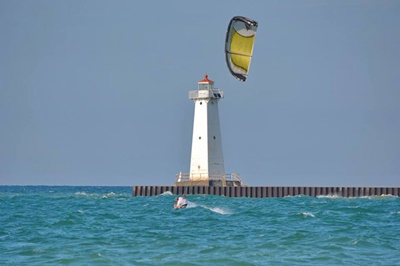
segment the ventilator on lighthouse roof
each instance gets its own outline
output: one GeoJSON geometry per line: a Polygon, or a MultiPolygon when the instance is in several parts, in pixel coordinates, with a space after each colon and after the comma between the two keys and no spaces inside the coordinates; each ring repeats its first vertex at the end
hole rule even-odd
{"type": "Polygon", "coordinates": [[[199,81],[199,83],[214,83],[214,81],[213,81],[209,79],[208,80],[208,76],[209,75],[205,74],[204,79],[199,81]]]}

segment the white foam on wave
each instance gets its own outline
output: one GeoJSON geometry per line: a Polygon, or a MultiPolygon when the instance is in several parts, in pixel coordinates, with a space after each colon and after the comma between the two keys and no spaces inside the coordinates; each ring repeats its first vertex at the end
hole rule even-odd
{"type": "Polygon", "coordinates": [[[365,199],[384,198],[388,198],[397,197],[397,196],[390,194],[384,194],[373,196],[365,196],[347,197],[343,197],[342,195],[334,194],[329,194],[327,195],[318,195],[315,197],[320,198],[329,198],[334,199],[338,198],[345,199],[365,199]]]}
{"type": "Polygon", "coordinates": [[[75,195],[80,196],[88,196],[88,194],[84,192],[76,192],[75,195]]]}
{"type": "Polygon", "coordinates": [[[333,199],[337,198],[341,198],[343,197],[337,194],[329,194],[327,195],[318,195],[315,197],[320,198],[333,198],[333,199]]]}
{"type": "Polygon", "coordinates": [[[391,194],[381,194],[380,197],[390,197],[388,198],[394,197],[398,197],[391,194]]]}
{"type": "Polygon", "coordinates": [[[310,197],[303,194],[298,194],[300,195],[288,195],[283,197],[286,198],[293,198],[306,197],[310,197]]]}
{"type": "Polygon", "coordinates": [[[35,253],[41,253],[45,252],[41,249],[37,249],[36,248],[32,249],[32,252],[35,253]]]}
{"type": "Polygon", "coordinates": [[[347,208],[352,209],[356,209],[361,207],[359,206],[348,206],[347,208]]]}
{"type": "Polygon", "coordinates": [[[381,194],[381,195],[365,196],[361,196],[357,198],[373,199],[384,199],[391,198],[395,198],[399,197],[391,194],[381,194]]]}
{"type": "Polygon", "coordinates": [[[101,198],[108,198],[118,196],[123,196],[125,195],[121,194],[118,195],[113,192],[106,193],[104,194],[100,194],[94,193],[90,194],[85,192],[76,192],[75,195],[78,196],[84,197],[101,198]]]}
{"type": "Polygon", "coordinates": [[[224,215],[229,215],[233,213],[229,210],[224,208],[216,207],[211,207],[204,205],[198,204],[194,202],[188,201],[188,204],[186,208],[194,208],[199,207],[212,211],[212,212],[224,215]]]}
{"type": "Polygon", "coordinates": [[[301,212],[303,213],[298,213],[298,215],[301,215],[305,217],[310,217],[315,218],[315,215],[310,212],[301,212]]]}
{"type": "Polygon", "coordinates": [[[207,209],[215,213],[221,214],[224,215],[228,215],[232,214],[232,212],[226,209],[218,207],[209,207],[204,205],[200,205],[200,207],[207,209]]]}
{"type": "Polygon", "coordinates": [[[198,206],[196,203],[190,201],[186,201],[188,202],[187,207],[188,208],[194,208],[198,206]]]}
{"type": "Polygon", "coordinates": [[[115,196],[115,193],[114,192],[110,192],[110,193],[105,194],[101,197],[103,198],[107,198],[115,196]]]}
{"type": "Polygon", "coordinates": [[[161,196],[169,196],[173,195],[173,193],[169,191],[166,191],[158,195],[161,196]]]}

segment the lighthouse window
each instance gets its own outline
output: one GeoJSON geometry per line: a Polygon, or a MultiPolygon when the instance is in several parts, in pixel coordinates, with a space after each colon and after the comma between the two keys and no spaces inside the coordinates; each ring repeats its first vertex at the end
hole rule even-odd
{"type": "Polygon", "coordinates": [[[213,137],[214,141],[216,138],[214,135],[213,137]]]}
{"type": "Polygon", "coordinates": [[[200,105],[202,105],[202,102],[200,102],[200,105]]]}
{"type": "Polygon", "coordinates": [[[201,140],[201,136],[199,136],[199,140],[201,140]]]}
{"type": "Polygon", "coordinates": [[[198,88],[200,89],[198,90],[207,90],[208,89],[208,85],[206,84],[199,84],[198,88]]]}

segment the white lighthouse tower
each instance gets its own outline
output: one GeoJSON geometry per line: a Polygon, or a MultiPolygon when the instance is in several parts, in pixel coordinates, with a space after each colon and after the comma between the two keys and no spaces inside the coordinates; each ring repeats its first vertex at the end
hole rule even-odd
{"type": "Polygon", "coordinates": [[[198,82],[198,89],[189,92],[189,99],[193,100],[195,105],[194,116],[192,142],[190,170],[190,174],[179,174],[175,183],[176,186],[241,186],[241,181],[239,175],[235,174],[226,175],[224,164],[218,105],[219,100],[223,98],[224,95],[222,90],[214,88],[214,81],[210,80],[206,74],[204,79],[198,82]]]}

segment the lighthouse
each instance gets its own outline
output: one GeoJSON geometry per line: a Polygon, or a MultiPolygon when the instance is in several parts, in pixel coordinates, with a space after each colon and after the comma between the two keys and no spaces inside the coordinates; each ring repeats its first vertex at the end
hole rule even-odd
{"type": "Polygon", "coordinates": [[[214,88],[214,81],[210,80],[206,74],[203,80],[199,80],[197,90],[193,90],[189,92],[189,99],[193,100],[195,106],[194,111],[192,142],[191,151],[190,174],[178,174],[175,184],[177,186],[240,186],[242,183],[238,174],[226,174],[225,172],[221,133],[218,106],[219,101],[224,97],[224,91],[214,88]]]}

